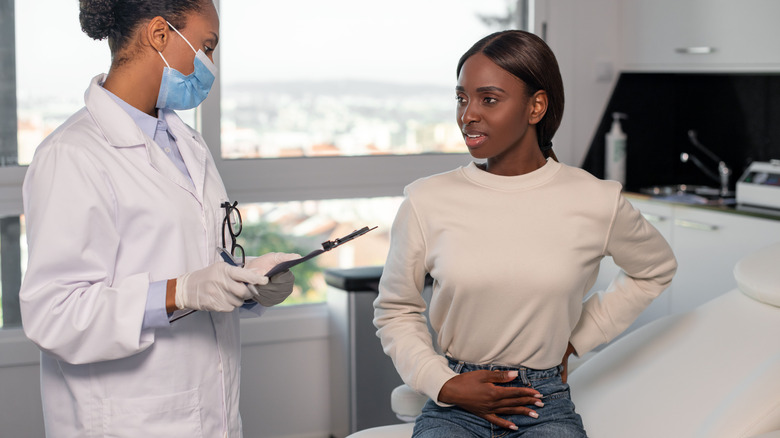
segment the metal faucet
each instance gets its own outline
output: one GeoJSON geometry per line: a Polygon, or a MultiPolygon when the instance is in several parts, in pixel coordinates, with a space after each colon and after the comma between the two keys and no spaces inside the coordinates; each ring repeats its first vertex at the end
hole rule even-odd
{"type": "Polygon", "coordinates": [[[686,152],[682,152],[680,156],[681,162],[686,163],[690,161],[709,177],[720,183],[720,196],[725,197],[729,195],[729,178],[732,172],[725,162],[704,146],[698,140],[696,130],[688,130],[688,136],[692,144],[705,154],[713,161],[718,163],[718,173],[716,174],[705,166],[697,157],[686,152]]]}

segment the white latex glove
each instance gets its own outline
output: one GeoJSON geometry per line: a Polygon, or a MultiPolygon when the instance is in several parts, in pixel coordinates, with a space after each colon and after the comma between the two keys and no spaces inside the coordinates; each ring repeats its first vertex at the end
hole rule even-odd
{"type": "MultiPolygon", "coordinates": [[[[270,307],[278,304],[282,302],[292,293],[295,279],[294,275],[288,270],[273,276],[270,280],[263,275],[263,281],[249,284],[253,299],[265,307],[270,307]]],[[[247,258],[246,263],[247,269],[263,274],[269,271],[278,264],[283,262],[300,258],[300,254],[284,253],[269,253],[255,258],[247,258]]]]}
{"type": "Polygon", "coordinates": [[[252,298],[252,293],[246,285],[268,280],[264,276],[253,270],[232,266],[223,262],[218,262],[200,270],[185,274],[177,279],[175,296],[176,306],[180,309],[190,309],[211,311],[228,312],[242,305],[245,300],[252,298]]]}

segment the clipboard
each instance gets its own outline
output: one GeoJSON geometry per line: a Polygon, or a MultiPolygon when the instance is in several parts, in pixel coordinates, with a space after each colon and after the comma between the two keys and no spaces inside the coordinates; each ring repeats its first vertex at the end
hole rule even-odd
{"type": "MultiPolygon", "coordinates": [[[[291,268],[301,263],[305,262],[342,245],[363,235],[377,228],[376,226],[370,228],[367,226],[354,231],[342,237],[327,241],[322,243],[322,248],[316,249],[302,257],[280,263],[275,266],[264,275],[270,279],[270,278],[291,268]]],[[[243,267],[243,263],[233,257],[228,251],[223,248],[219,248],[219,254],[225,262],[234,266],[239,266],[243,267]]],[[[177,310],[168,321],[171,323],[188,315],[196,311],[193,309],[177,310]]],[[[248,300],[244,303],[252,303],[254,300],[248,300]]]]}
{"type": "Polygon", "coordinates": [[[317,249],[300,258],[280,263],[274,267],[265,274],[269,279],[275,275],[290,269],[292,267],[309,260],[317,256],[333,249],[345,243],[355,239],[377,228],[377,226],[372,227],[374,228],[364,227],[340,238],[324,242],[323,241],[321,249],[317,249]]]}

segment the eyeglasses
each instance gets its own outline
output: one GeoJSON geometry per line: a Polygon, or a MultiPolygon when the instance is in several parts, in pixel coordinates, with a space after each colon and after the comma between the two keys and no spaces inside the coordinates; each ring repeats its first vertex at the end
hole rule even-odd
{"type": "Polygon", "coordinates": [[[226,244],[226,228],[231,240],[231,245],[229,251],[231,257],[234,264],[238,266],[244,266],[245,260],[245,255],[243,247],[237,243],[237,238],[240,234],[242,230],[242,221],[240,211],[236,208],[238,201],[232,203],[225,201],[220,206],[225,209],[225,216],[222,225],[222,246],[224,250],[223,255],[229,250],[226,244]]]}
{"type": "MultiPolygon", "coordinates": [[[[222,248],[219,248],[220,255],[225,262],[237,266],[243,267],[245,263],[245,255],[243,247],[237,243],[236,239],[242,231],[242,221],[240,211],[236,208],[237,200],[232,205],[227,201],[220,204],[220,207],[225,209],[225,215],[222,225],[222,248]],[[225,238],[226,232],[226,228],[230,236],[231,242],[230,250],[228,251],[225,238]]],[[[187,309],[181,313],[177,314],[169,319],[170,324],[171,323],[197,311],[193,309],[187,309]]]]}

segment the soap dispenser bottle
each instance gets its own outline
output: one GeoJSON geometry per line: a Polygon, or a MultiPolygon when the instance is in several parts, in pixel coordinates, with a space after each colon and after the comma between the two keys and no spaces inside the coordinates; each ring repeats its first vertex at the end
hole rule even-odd
{"type": "Polygon", "coordinates": [[[612,115],[613,119],[611,129],[605,136],[605,179],[618,181],[625,186],[626,166],[626,156],[627,136],[621,128],[620,119],[628,118],[626,114],[614,111],[612,115]]]}

